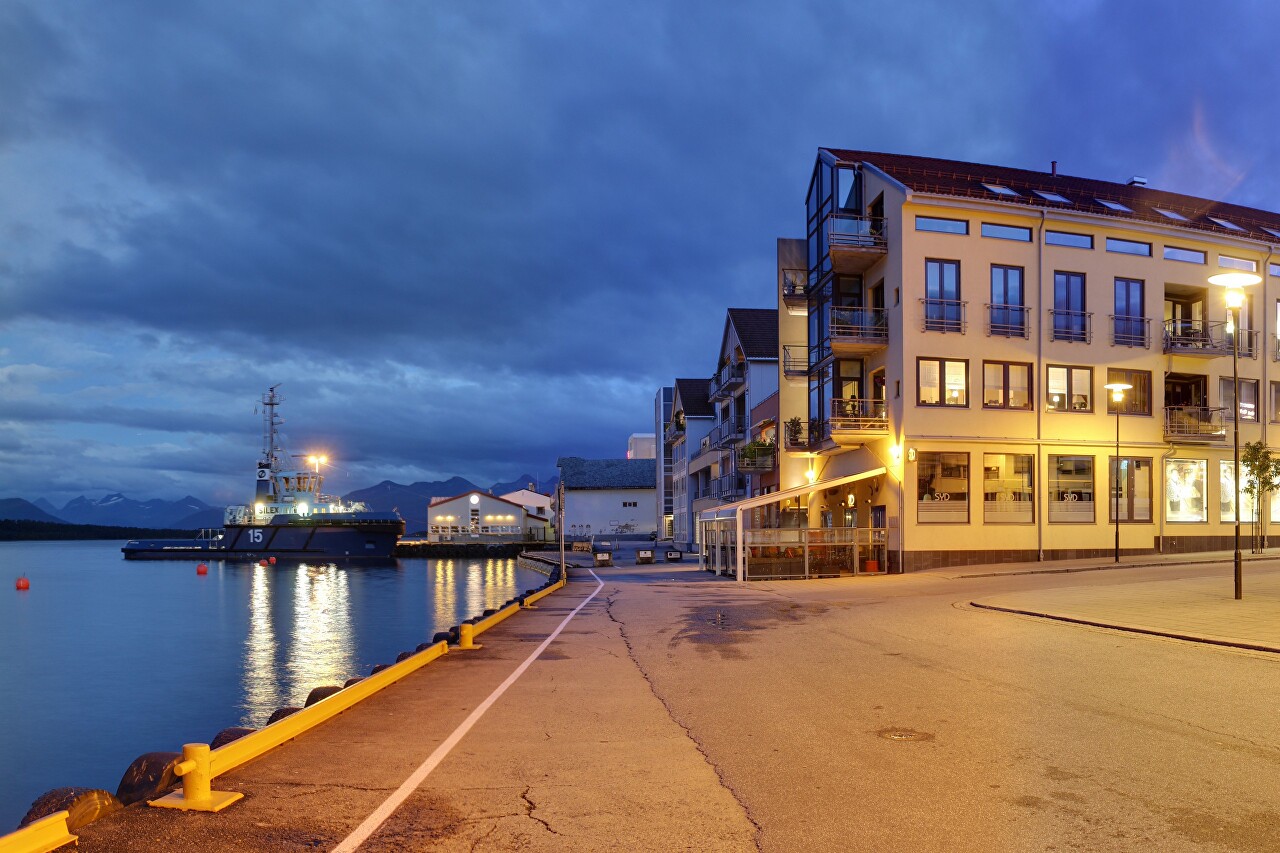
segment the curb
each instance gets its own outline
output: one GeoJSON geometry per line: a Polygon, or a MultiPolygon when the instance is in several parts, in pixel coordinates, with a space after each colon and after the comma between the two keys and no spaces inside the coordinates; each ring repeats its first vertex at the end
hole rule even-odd
{"type": "Polygon", "coordinates": [[[1121,625],[1076,617],[1072,617],[1030,610],[1006,607],[970,601],[970,606],[987,610],[1047,619],[1074,624],[1179,640],[1190,642],[1255,651],[1274,653],[1280,653],[1280,647],[1248,642],[1207,637],[1202,635],[1187,634],[1137,626],[1121,625]]]}
{"type": "MultiPolygon", "coordinates": [[[[1232,556],[1225,559],[1167,561],[1136,563],[1107,564],[1088,566],[1021,570],[958,575],[953,579],[966,579],[1044,574],[1061,574],[1134,568],[1151,568],[1166,567],[1171,568],[1206,565],[1230,565],[1234,562],[1232,556]]],[[[1248,557],[1242,557],[1242,563],[1257,562],[1280,559],[1280,555],[1275,556],[1265,555],[1261,556],[1253,555],[1248,557]]]]}

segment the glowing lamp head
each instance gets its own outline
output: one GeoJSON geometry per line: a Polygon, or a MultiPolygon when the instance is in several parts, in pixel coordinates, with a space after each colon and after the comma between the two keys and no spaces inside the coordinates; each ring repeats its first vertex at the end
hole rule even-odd
{"type": "Polygon", "coordinates": [[[1131,384],[1118,382],[1105,384],[1103,387],[1111,392],[1112,400],[1117,403],[1123,402],[1124,396],[1124,392],[1132,388],[1131,384]]]}
{"type": "Polygon", "coordinates": [[[472,505],[477,505],[480,500],[479,496],[475,494],[472,494],[469,500],[472,505]]]}
{"type": "Polygon", "coordinates": [[[817,473],[814,468],[810,468],[806,470],[805,474],[807,481],[811,484],[815,482],[817,478],[817,473]]]}
{"type": "Polygon", "coordinates": [[[262,503],[256,503],[254,508],[257,514],[262,514],[265,509],[265,505],[262,503]]]}
{"type": "Polygon", "coordinates": [[[300,502],[298,505],[299,514],[306,515],[308,514],[309,510],[308,504],[305,502],[300,502]]]}

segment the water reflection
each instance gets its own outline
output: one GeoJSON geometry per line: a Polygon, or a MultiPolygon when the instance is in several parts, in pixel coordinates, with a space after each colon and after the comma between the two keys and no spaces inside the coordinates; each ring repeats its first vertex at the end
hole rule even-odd
{"type": "Polygon", "coordinates": [[[280,679],[276,670],[277,646],[271,612],[271,574],[275,570],[255,565],[252,570],[249,600],[250,619],[244,645],[244,661],[242,681],[243,699],[241,706],[244,712],[241,723],[247,725],[259,724],[271,711],[282,704],[280,679]]]}
{"type": "Polygon", "coordinates": [[[295,702],[300,702],[311,688],[319,685],[341,683],[352,674],[355,668],[354,639],[351,625],[349,575],[333,564],[319,566],[303,564],[296,570],[293,633],[288,665],[289,694],[295,702]]]}
{"type": "Polygon", "coordinates": [[[450,559],[436,561],[434,568],[434,584],[426,589],[433,611],[434,622],[442,630],[446,630],[454,624],[454,615],[457,610],[456,601],[457,582],[455,560],[450,559]]]}

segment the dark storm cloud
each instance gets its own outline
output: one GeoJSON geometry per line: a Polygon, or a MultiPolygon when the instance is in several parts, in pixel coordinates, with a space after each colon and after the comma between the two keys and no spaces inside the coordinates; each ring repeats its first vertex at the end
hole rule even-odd
{"type": "MultiPolygon", "coordinates": [[[[522,470],[547,474],[557,455],[620,455],[628,432],[648,431],[656,385],[711,372],[727,306],[773,306],[775,238],[804,234],[803,192],[819,145],[907,152],[1044,169],[1057,158],[1067,173],[1119,179],[1144,171],[1176,190],[1225,195],[1270,208],[1276,179],[1261,180],[1274,146],[1263,101],[1265,69],[1215,45],[1233,42],[1261,60],[1274,12],[1266,4],[1231,4],[1208,14],[1196,3],[934,2],[899,4],[280,2],[240,5],[210,2],[8,3],[0,12],[0,145],[12,166],[0,166],[14,214],[0,220],[0,331],[51,325],[96,342],[79,382],[95,389],[87,401],[75,385],[76,356],[42,351],[60,379],[31,379],[0,417],[30,441],[35,458],[85,454],[95,482],[142,479],[137,464],[204,478],[241,467],[257,445],[253,400],[268,385],[285,382],[292,441],[333,446],[356,477],[507,479],[522,470]],[[48,433],[93,423],[148,433],[128,452],[48,433]]],[[[0,355],[0,365],[39,361],[21,348],[0,355]]]]}

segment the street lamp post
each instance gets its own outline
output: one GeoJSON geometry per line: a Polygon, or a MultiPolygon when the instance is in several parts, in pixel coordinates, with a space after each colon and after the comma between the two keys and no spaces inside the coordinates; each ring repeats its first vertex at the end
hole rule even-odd
{"type": "Polygon", "coordinates": [[[1242,600],[1242,562],[1240,546],[1240,468],[1239,423],[1240,414],[1238,361],[1239,351],[1239,328],[1240,312],[1245,300],[1243,287],[1259,283],[1263,279],[1254,273],[1242,272],[1219,273],[1209,277],[1208,282],[1226,288],[1225,299],[1228,310],[1230,330],[1232,336],[1233,376],[1233,420],[1234,498],[1235,512],[1233,565],[1234,571],[1234,599],[1242,600]]]}
{"type": "Polygon", "coordinates": [[[1120,555],[1119,507],[1121,487],[1120,482],[1120,423],[1121,405],[1124,399],[1124,392],[1132,388],[1131,384],[1119,382],[1104,384],[1105,389],[1111,391],[1112,400],[1115,405],[1116,423],[1116,436],[1112,486],[1114,496],[1113,501],[1113,516],[1115,533],[1114,544],[1114,562],[1118,564],[1120,555]]]}

